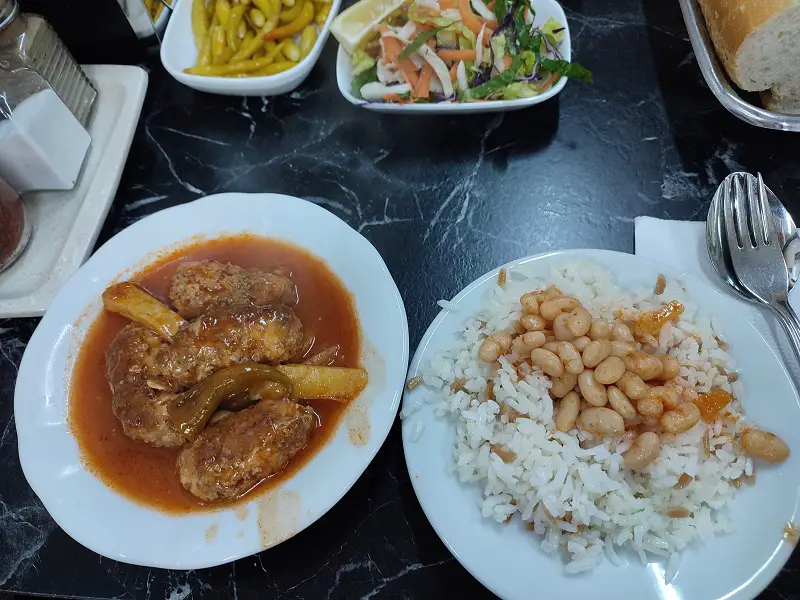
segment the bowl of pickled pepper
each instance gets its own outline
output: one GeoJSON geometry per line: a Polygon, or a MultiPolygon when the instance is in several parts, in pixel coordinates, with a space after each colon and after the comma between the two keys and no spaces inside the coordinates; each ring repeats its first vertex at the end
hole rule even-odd
{"type": "Polygon", "coordinates": [[[178,81],[200,91],[228,95],[275,95],[289,92],[303,82],[315,64],[327,39],[331,21],[338,11],[341,0],[180,0],[169,23],[161,48],[161,60],[167,71],[178,81]]]}

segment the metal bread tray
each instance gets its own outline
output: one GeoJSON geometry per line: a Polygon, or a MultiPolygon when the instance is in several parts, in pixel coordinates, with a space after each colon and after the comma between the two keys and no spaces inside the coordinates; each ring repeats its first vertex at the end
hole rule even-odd
{"type": "Polygon", "coordinates": [[[679,0],[680,5],[694,52],[703,75],[710,89],[724,107],[739,118],[750,124],[769,129],[800,132],[800,115],[793,115],[778,113],[753,105],[740,97],[728,77],[717,56],[706,26],[705,20],[697,0],[679,0]]]}

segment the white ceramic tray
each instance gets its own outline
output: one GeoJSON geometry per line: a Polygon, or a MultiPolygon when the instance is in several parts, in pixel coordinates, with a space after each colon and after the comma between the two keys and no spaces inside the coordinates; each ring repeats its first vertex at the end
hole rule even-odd
{"type": "Polygon", "coordinates": [[[27,193],[24,198],[33,229],[30,244],[18,260],[0,275],[0,318],[42,316],[58,290],[85,260],[91,251],[116,193],[142,107],[148,80],[147,73],[139,67],[112,65],[89,65],[82,67],[98,89],[98,99],[88,127],[92,142],[82,173],[76,186],[70,191],[27,193]]]}

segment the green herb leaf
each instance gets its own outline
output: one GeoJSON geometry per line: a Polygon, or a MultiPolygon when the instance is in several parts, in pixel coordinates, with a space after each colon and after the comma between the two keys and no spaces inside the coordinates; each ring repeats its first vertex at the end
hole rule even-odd
{"type": "Polygon", "coordinates": [[[592,82],[592,75],[590,71],[578,63],[561,60],[557,60],[546,58],[541,58],[539,63],[541,68],[552,73],[558,73],[566,77],[577,79],[588,84],[592,82]]]}
{"type": "Polygon", "coordinates": [[[498,25],[502,24],[509,10],[509,0],[496,0],[494,8],[494,13],[498,23],[498,25]]]}
{"type": "Polygon", "coordinates": [[[420,33],[417,37],[412,40],[410,44],[403,49],[397,58],[401,61],[406,59],[421,48],[425,43],[439,32],[454,24],[451,22],[444,25],[425,32],[420,33]]]}
{"type": "Polygon", "coordinates": [[[365,84],[376,81],[378,80],[377,73],[377,63],[370,68],[356,76],[352,81],[351,86],[351,92],[354,97],[362,101],[361,89],[365,84]]]}
{"type": "MultiPolygon", "coordinates": [[[[526,23],[524,15],[526,4],[521,1],[515,12],[514,17],[516,28],[516,37],[517,45],[520,51],[531,50],[538,53],[541,42],[541,35],[532,35],[530,25],[526,23]]],[[[535,13],[532,7],[527,6],[531,12],[535,17],[535,13]]]]}
{"type": "Polygon", "coordinates": [[[518,70],[520,66],[520,57],[515,55],[512,60],[511,64],[503,73],[476,87],[470,90],[471,97],[478,98],[483,98],[495,92],[504,88],[514,81],[518,70]]]}

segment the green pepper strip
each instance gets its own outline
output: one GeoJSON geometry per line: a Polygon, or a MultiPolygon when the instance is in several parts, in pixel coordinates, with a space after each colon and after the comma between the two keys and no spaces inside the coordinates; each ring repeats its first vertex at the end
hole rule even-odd
{"type": "Polygon", "coordinates": [[[239,365],[220,370],[180,395],[168,404],[167,410],[170,421],[187,440],[192,441],[198,436],[214,412],[223,405],[226,410],[239,410],[253,404],[253,398],[262,391],[266,382],[273,382],[279,386],[269,386],[273,393],[291,394],[292,386],[290,379],[275,368],[262,365],[239,365]]]}

